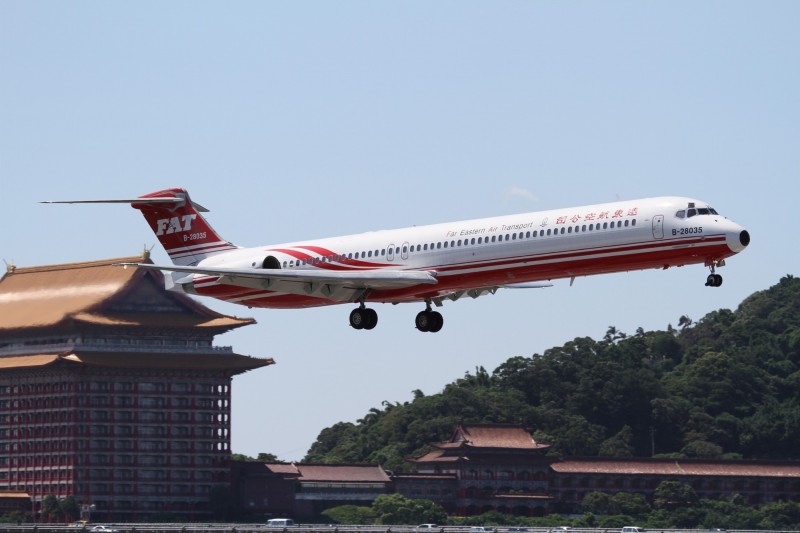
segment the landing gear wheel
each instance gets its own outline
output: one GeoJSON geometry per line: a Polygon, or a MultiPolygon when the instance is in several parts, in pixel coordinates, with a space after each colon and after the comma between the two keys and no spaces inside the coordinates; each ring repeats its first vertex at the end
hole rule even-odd
{"type": "Polygon", "coordinates": [[[435,333],[441,330],[443,326],[443,321],[444,323],[443,316],[438,312],[434,311],[430,313],[431,315],[431,326],[429,330],[430,332],[435,333]]]}
{"type": "Polygon", "coordinates": [[[363,329],[366,321],[365,310],[367,309],[357,308],[352,310],[349,316],[349,320],[351,327],[358,330],[363,329]]]}
{"type": "Polygon", "coordinates": [[[376,326],[378,322],[378,317],[377,312],[373,309],[369,308],[365,308],[364,310],[366,317],[363,327],[363,329],[370,330],[376,326]]]}
{"type": "Polygon", "coordinates": [[[363,307],[359,307],[350,312],[349,320],[351,327],[358,330],[362,329],[369,330],[373,329],[378,323],[378,315],[374,309],[363,307]]]}
{"type": "Polygon", "coordinates": [[[436,332],[440,331],[443,325],[443,318],[441,314],[435,311],[425,310],[417,314],[415,321],[415,325],[418,330],[424,332],[436,332]]]}
{"type": "Polygon", "coordinates": [[[711,287],[718,287],[722,285],[723,279],[721,275],[717,274],[709,274],[705,285],[711,287]]]}

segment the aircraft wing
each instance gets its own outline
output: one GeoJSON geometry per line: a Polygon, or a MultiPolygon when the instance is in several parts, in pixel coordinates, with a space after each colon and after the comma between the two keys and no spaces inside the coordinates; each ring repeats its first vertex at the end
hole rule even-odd
{"type": "Polygon", "coordinates": [[[474,299],[482,296],[495,294],[500,289],[524,289],[552,287],[552,283],[536,282],[529,282],[525,283],[519,283],[481,287],[441,293],[436,296],[431,297],[431,299],[437,307],[443,306],[445,300],[456,301],[466,296],[474,299]]]}
{"type": "MultiPolygon", "coordinates": [[[[144,263],[119,263],[118,266],[212,276],[218,276],[220,283],[284,293],[313,296],[345,302],[356,301],[369,290],[380,289],[396,289],[422,284],[436,284],[437,281],[433,273],[427,271],[395,270],[332,271],[267,269],[237,269],[221,267],[199,267],[172,265],[159,265],[144,263]]],[[[194,278],[188,277],[174,281],[179,284],[192,282],[194,278]]]]}

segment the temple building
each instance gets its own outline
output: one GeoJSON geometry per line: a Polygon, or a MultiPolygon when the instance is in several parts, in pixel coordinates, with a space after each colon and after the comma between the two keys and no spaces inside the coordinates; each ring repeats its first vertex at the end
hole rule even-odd
{"type": "Polygon", "coordinates": [[[523,516],[541,516],[547,513],[552,504],[553,498],[549,491],[552,457],[547,456],[550,445],[536,442],[528,430],[520,426],[498,425],[460,424],[455,429],[449,441],[431,443],[429,452],[419,457],[409,459],[418,471],[416,475],[400,474],[393,477],[397,491],[409,497],[430,499],[442,505],[448,513],[462,516],[475,515],[490,511],[523,516]]]}
{"type": "Polygon", "coordinates": [[[160,514],[193,519],[207,519],[210,498],[215,488],[230,486],[231,426],[231,390],[232,376],[272,364],[273,359],[249,357],[212,343],[216,335],[256,322],[252,319],[229,316],[212,311],[184,294],[164,291],[163,277],[158,272],[112,266],[116,263],[150,261],[146,256],[27,268],[10,268],[0,280],[0,491],[28,492],[34,514],[46,496],[72,497],[98,521],[134,521],[160,514]]]}
{"type": "Polygon", "coordinates": [[[550,445],[535,442],[529,431],[521,426],[494,424],[459,424],[448,441],[431,443],[429,453],[408,459],[416,468],[415,474],[397,474],[392,477],[396,491],[408,497],[429,499],[443,506],[449,514],[464,516],[493,511],[520,516],[541,516],[552,513],[570,514],[580,513],[583,499],[592,492],[618,493],[623,492],[640,494],[652,501],[656,489],[662,481],[677,481],[691,486],[699,497],[713,499],[739,494],[753,507],[775,501],[800,501],[800,463],[793,461],[737,461],[733,460],[586,457],[561,457],[547,454],[550,445]]]}
{"type": "Polygon", "coordinates": [[[233,493],[239,495],[240,515],[251,518],[278,517],[317,518],[326,509],[342,505],[370,506],[379,495],[393,492],[390,476],[380,465],[351,465],[345,464],[329,465],[301,463],[267,463],[236,461],[232,463],[232,478],[233,493]]]}

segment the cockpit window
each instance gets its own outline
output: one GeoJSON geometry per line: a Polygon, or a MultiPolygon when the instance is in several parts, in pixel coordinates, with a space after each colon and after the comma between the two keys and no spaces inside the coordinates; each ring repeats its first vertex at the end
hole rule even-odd
{"type": "Polygon", "coordinates": [[[678,210],[675,215],[676,217],[681,219],[685,218],[685,214],[686,214],[685,210],[678,210]]]}
{"type": "MultiPolygon", "coordinates": [[[[709,208],[689,208],[687,214],[686,212],[686,217],[689,218],[699,215],[719,215],[713,208],[707,207],[709,208]]],[[[684,218],[684,210],[681,210],[676,213],[677,218],[684,218]]]]}

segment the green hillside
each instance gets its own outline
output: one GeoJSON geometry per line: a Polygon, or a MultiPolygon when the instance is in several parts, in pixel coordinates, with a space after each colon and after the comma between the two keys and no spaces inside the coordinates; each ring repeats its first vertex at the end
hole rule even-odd
{"type": "Polygon", "coordinates": [[[535,440],[552,444],[552,453],[562,455],[651,456],[800,459],[800,404],[797,391],[800,384],[800,280],[788,275],[771,288],[751,295],[734,311],[725,309],[712,312],[695,322],[684,316],[666,331],[638,331],[626,334],[611,326],[603,339],[579,338],[530,357],[513,357],[491,372],[480,368],[447,385],[441,393],[427,396],[415,390],[413,401],[374,408],[355,424],[343,422],[322,430],[303,461],[323,463],[378,463],[393,471],[408,471],[405,456],[422,453],[429,442],[448,439],[456,423],[516,423],[533,428],[535,440]]]}

